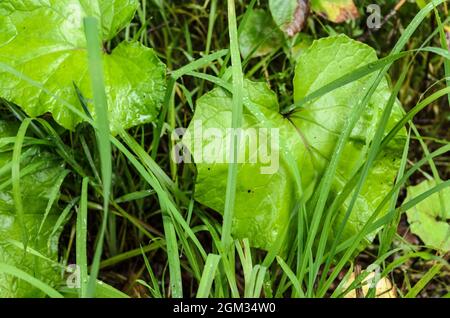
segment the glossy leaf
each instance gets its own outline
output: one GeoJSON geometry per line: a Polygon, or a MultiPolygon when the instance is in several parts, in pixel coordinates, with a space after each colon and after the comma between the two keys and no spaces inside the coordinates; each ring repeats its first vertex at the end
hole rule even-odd
{"type": "MultiPolygon", "coordinates": [[[[268,137],[263,141],[258,141],[262,152],[267,145],[267,160],[250,160],[249,152],[245,151],[244,140],[240,144],[238,152],[240,157],[238,166],[237,185],[235,208],[232,230],[234,236],[240,238],[249,238],[252,246],[266,248],[270,246],[278,237],[288,223],[290,214],[294,204],[295,183],[291,175],[284,153],[280,153],[279,168],[275,174],[264,174],[262,169],[270,167],[270,155],[274,154],[274,165],[278,157],[279,147],[270,145],[270,134],[268,130],[268,137]],[[245,154],[248,159],[244,160],[245,154]]],[[[196,165],[198,174],[195,189],[195,197],[197,201],[222,213],[224,209],[228,166],[227,156],[230,152],[230,145],[226,141],[227,128],[231,127],[231,120],[232,100],[229,94],[221,88],[217,88],[200,98],[197,102],[195,114],[182,141],[192,154],[196,165]],[[225,138],[214,138],[220,134],[225,138]]],[[[307,152],[296,131],[289,121],[279,114],[279,107],[276,96],[264,83],[256,83],[246,80],[245,85],[244,111],[242,129],[253,128],[279,128],[280,139],[290,144],[298,157],[307,152]],[[249,109],[256,109],[257,117],[249,109]]],[[[257,156],[256,151],[250,153],[257,156]]]]}
{"type": "MultiPolygon", "coordinates": [[[[335,90],[306,105],[287,119],[280,115],[276,95],[263,83],[246,82],[246,91],[243,128],[279,128],[279,143],[268,147],[268,154],[279,152],[279,168],[272,174],[264,174],[262,168],[267,166],[269,161],[263,164],[261,160],[254,162],[244,158],[258,158],[266,144],[260,141],[254,149],[249,148],[248,143],[242,141],[240,150],[241,160],[239,164],[235,214],[233,225],[233,233],[236,238],[249,238],[252,246],[269,249],[287,228],[291,214],[295,211],[299,198],[293,166],[297,167],[300,173],[303,192],[309,199],[307,189],[314,189],[332,154],[339,134],[344,127],[346,118],[361,99],[376,75],[371,75],[335,90]]],[[[215,138],[219,135],[226,136],[226,130],[231,124],[231,96],[220,87],[199,99],[193,119],[183,139],[185,144],[192,154],[198,170],[195,197],[201,203],[222,213],[224,205],[227,165],[223,163],[225,156],[230,153],[226,138],[215,138]],[[201,123],[204,132],[198,131],[201,123]]],[[[376,60],[376,54],[370,47],[343,36],[320,39],[303,52],[298,62],[294,84],[296,101],[353,70],[376,60]]],[[[374,210],[391,188],[398,169],[405,139],[403,131],[382,153],[376,162],[360,194],[344,233],[344,239],[359,231],[374,210]]],[[[347,145],[333,185],[333,194],[337,195],[367,157],[368,147],[373,138],[378,120],[390,96],[388,85],[384,79],[378,88],[361,119],[355,128],[347,145]]],[[[402,115],[401,106],[396,105],[387,128],[391,128],[402,115]]],[[[337,228],[348,204],[348,199],[340,210],[335,224],[337,228]]],[[[366,239],[373,239],[373,234],[366,239]]]]}
{"type": "MultiPolygon", "coordinates": [[[[92,94],[90,79],[88,74],[86,44],[82,20],[86,16],[96,16],[101,22],[101,37],[105,42],[113,37],[130,22],[138,5],[138,0],[95,0],[91,1],[81,0],[29,0],[23,1],[5,0],[0,2],[0,29],[7,31],[0,36],[0,62],[12,67],[42,85],[54,95],[51,96],[40,89],[8,73],[3,73],[0,67],[0,96],[22,107],[29,116],[35,117],[48,112],[52,113],[55,120],[65,128],[72,129],[81,121],[79,117],[64,106],[54,97],[61,98],[82,109],[74,87],[76,85],[88,101],[89,113],[95,117],[94,107],[91,102],[92,94]]],[[[114,133],[121,127],[125,129],[140,124],[152,121],[157,115],[164,96],[165,86],[165,66],[161,63],[152,49],[147,48],[136,42],[122,42],[110,53],[104,52],[103,57],[104,70],[111,128],[114,133]]]]}
{"type": "MultiPolygon", "coordinates": [[[[411,231],[415,235],[419,236],[426,245],[441,251],[446,252],[450,251],[450,227],[449,223],[450,217],[450,189],[446,188],[440,192],[431,195],[406,212],[411,231]]],[[[415,198],[434,187],[436,185],[434,181],[427,180],[417,185],[408,187],[405,203],[415,198]]]]}
{"type": "MultiPolygon", "coordinates": [[[[310,103],[291,116],[293,122],[301,132],[311,154],[309,161],[304,161],[300,171],[313,169],[322,173],[333,153],[335,145],[353,108],[362,100],[377,74],[372,74],[334,90],[310,103]]],[[[326,38],[315,42],[299,59],[296,68],[294,82],[294,101],[298,101],[324,86],[358,68],[377,60],[376,52],[365,44],[352,40],[345,36],[341,36],[326,38]]],[[[343,237],[347,238],[359,232],[365,223],[393,186],[399,166],[406,137],[405,129],[401,131],[394,140],[381,152],[370,171],[346,226],[343,237]]],[[[367,157],[369,146],[375,134],[378,122],[387,103],[391,93],[386,80],[383,80],[372,97],[363,114],[353,130],[345,148],[335,176],[332,192],[337,195],[365,161],[367,157]]],[[[403,111],[401,105],[395,104],[386,127],[386,133],[402,118],[403,111]]],[[[350,201],[350,196],[344,203],[335,224],[340,224],[350,201]]],[[[374,235],[369,235],[368,240],[372,239],[374,235]]]]}
{"type": "MultiPolygon", "coordinates": [[[[60,229],[53,231],[59,215],[58,210],[54,207],[50,209],[48,214],[45,218],[47,207],[55,192],[59,193],[59,185],[65,175],[65,171],[62,162],[51,154],[35,146],[23,148],[21,160],[21,174],[20,183],[22,200],[24,204],[24,228],[18,218],[12,194],[12,188],[10,184],[12,152],[0,148],[0,167],[2,167],[0,175],[0,262],[13,266],[27,273],[50,286],[56,287],[61,281],[61,269],[53,265],[58,259],[58,242],[60,229]],[[22,241],[24,229],[27,234],[27,242],[22,241]],[[36,255],[36,253],[43,255],[46,259],[36,255]]],[[[0,273],[0,298],[7,297],[40,297],[44,294],[38,289],[23,281],[10,275],[0,273]]],[[[17,130],[15,125],[0,120],[0,139],[15,136],[17,130]]]]}

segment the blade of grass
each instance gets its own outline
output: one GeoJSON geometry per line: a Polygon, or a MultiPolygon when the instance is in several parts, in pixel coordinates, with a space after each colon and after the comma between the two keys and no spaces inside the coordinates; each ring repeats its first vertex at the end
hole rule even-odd
{"type": "Polygon", "coordinates": [[[438,99],[450,93],[450,87],[446,87],[434,93],[419,103],[415,106],[406,114],[403,117],[389,132],[386,137],[385,136],[382,143],[383,144],[379,147],[384,148],[393,138],[408,122],[412,120],[414,116],[418,114],[421,110],[428,106],[433,102],[438,99]]]}
{"type": "Polygon", "coordinates": [[[243,248],[242,248],[241,244],[237,239],[235,242],[236,250],[238,254],[241,264],[244,277],[244,297],[249,298],[253,291],[250,284],[253,267],[251,254],[250,245],[248,239],[244,239],[242,242],[243,248]]]}
{"type": "MultiPolygon", "coordinates": [[[[242,31],[247,23],[250,16],[256,3],[256,0],[251,0],[251,2],[247,5],[246,6],[246,11],[239,24],[238,31],[237,29],[238,36],[242,31]]],[[[223,76],[227,68],[227,66],[231,57],[231,52],[230,50],[225,58],[219,73],[219,77],[223,76]]]]}
{"type": "Polygon", "coordinates": [[[267,268],[263,266],[259,266],[258,264],[258,272],[255,283],[254,284],[254,289],[252,297],[254,298],[258,298],[261,297],[261,294],[265,277],[267,272],[267,268]]]}
{"type": "MultiPolygon", "coordinates": [[[[438,23],[438,27],[440,36],[440,43],[442,47],[442,49],[446,51],[447,52],[449,52],[446,35],[445,33],[444,26],[441,20],[439,13],[435,8],[434,11],[437,23],[438,23]]],[[[444,59],[444,72],[446,79],[447,87],[450,87],[450,60],[448,59],[444,59]]],[[[448,95],[448,101],[450,105],[450,92],[448,95]]]]}
{"type": "Polygon", "coordinates": [[[278,263],[289,279],[296,292],[300,297],[304,297],[304,294],[301,287],[300,282],[297,278],[294,273],[289,267],[286,263],[281,257],[277,256],[276,259],[278,263]]]}
{"type": "Polygon", "coordinates": [[[224,49],[207,55],[192,62],[172,72],[170,75],[173,79],[177,80],[181,77],[190,72],[192,72],[208,65],[224,56],[228,53],[228,49],[224,49]]]}
{"type": "Polygon", "coordinates": [[[170,216],[167,212],[164,212],[167,208],[163,207],[163,223],[165,237],[166,243],[168,260],[169,264],[170,284],[172,296],[175,298],[183,298],[182,281],[181,274],[180,257],[178,247],[177,239],[174,225],[170,216]]]}
{"type": "MultiPolygon", "coordinates": [[[[215,22],[217,18],[217,5],[218,1],[216,0],[212,0],[210,6],[208,22],[208,29],[204,54],[207,55],[210,53],[211,46],[214,29],[215,22]]],[[[205,80],[201,81],[198,96],[202,96],[203,95],[204,85],[204,81],[205,80]]],[[[207,68],[203,68],[203,73],[205,73],[207,68]]]]}
{"type": "MultiPolygon", "coordinates": [[[[103,243],[107,225],[109,218],[109,200],[111,192],[112,172],[112,165],[110,135],[110,129],[108,117],[108,108],[103,75],[103,65],[101,53],[102,44],[99,37],[97,18],[91,17],[84,18],[85,33],[87,44],[89,72],[92,80],[92,85],[93,97],[96,114],[95,122],[98,129],[97,134],[98,143],[101,165],[101,171],[103,190],[103,217],[93,260],[86,297],[93,297],[95,294],[96,282],[99,270],[101,257],[103,250],[103,243]]],[[[110,218],[110,247],[113,255],[116,249],[114,218],[110,218]]]]}
{"type": "Polygon", "coordinates": [[[206,259],[207,255],[201,243],[200,243],[188,224],[186,222],[178,209],[170,198],[169,195],[160,184],[157,179],[156,176],[149,171],[147,171],[143,165],[139,163],[137,159],[128,151],[129,150],[114,137],[111,140],[116,147],[125,155],[130,162],[136,169],[139,173],[141,177],[145,179],[155,191],[158,195],[159,200],[162,207],[166,207],[171,214],[172,217],[181,225],[188,235],[193,241],[197,247],[201,254],[204,259],[206,259]]]}
{"type": "Polygon", "coordinates": [[[68,170],[64,170],[59,176],[55,182],[52,188],[50,193],[48,202],[46,207],[45,212],[39,227],[38,232],[38,237],[52,208],[60,193],[61,186],[64,180],[69,173],[69,171],[68,170]]]}
{"type": "MultiPolygon", "coordinates": [[[[238,38],[235,4],[234,0],[228,0],[228,19],[230,43],[230,48],[232,65],[233,83],[233,99],[231,128],[234,131],[241,127],[243,106],[243,77],[238,38]]],[[[238,169],[237,160],[239,145],[239,136],[234,132],[230,141],[230,147],[231,151],[228,169],[227,181],[224,212],[223,218],[222,241],[225,249],[229,248],[231,244],[231,229],[234,212],[235,203],[237,171],[238,169]]]]}
{"type": "Polygon", "coordinates": [[[415,298],[426,286],[440,271],[443,266],[442,264],[434,264],[426,274],[422,276],[420,280],[415,284],[413,288],[411,288],[405,296],[405,298],[415,298]]]}
{"type": "Polygon", "coordinates": [[[22,149],[23,141],[25,137],[26,132],[31,121],[31,119],[27,118],[21,124],[17,133],[16,140],[14,146],[12,157],[11,175],[12,189],[12,195],[14,203],[15,210],[17,218],[21,232],[22,237],[22,241],[26,249],[28,242],[28,232],[26,226],[24,217],[25,213],[23,205],[22,196],[22,192],[20,182],[21,172],[20,161],[22,149]]]}
{"type": "Polygon", "coordinates": [[[149,244],[149,245],[131,250],[114,256],[105,260],[101,261],[100,268],[104,268],[115,265],[119,263],[141,255],[143,253],[147,253],[156,250],[160,248],[164,245],[163,241],[159,239],[156,239],[149,244]]]}
{"type": "Polygon", "coordinates": [[[87,213],[88,209],[87,205],[88,199],[88,185],[89,179],[85,177],[82,182],[81,196],[80,201],[80,206],[77,217],[76,224],[76,263],[79,268],[80,278],[79,276],[80,282],[79,297],[84,298],[88,297],[88,276],[87,253],[87,213]]]}
{"type": "Polygon", "coordinates": [[[72,209],[78,201],[80,197],[76,197],[70,201],[59,216],[53,227],[50,237],[54,236],[56,232],[60,230],[65,223],[69,218],[68,216],[72,209]]]}
{"type": "Polygon", "coordinates": [[[153,286],[151,289],[152,289],[153,297],[158,298],[163,298],[160,290],[158,281],[156,278],[152,268],[146,255],[144,254],[149,251],[146,251],[144,247],[143,249],[142,246],[140,250],[143,257],[146,268],[150,276],[151,281],[153,286]]]}
{"type": "MultiPolygon", "coordinates": [[[[392,199],[389,206],[389,210],[393,213],[392,217],[392,221],[385,226],[382,230],[379,236],[379,242],[380,240],[379,249],[379,255],[382,255],[388,252],[389,247],[390,247],[398,228],[401,217],[400,213],[395,214],[395,207],[397,203],[400,192],[400,188],[394,192],[392,199]]],[[[397,184],[403,177],[406,170],[406,166],[408,157],[409,149],[411,134],[411,129],[409,129],[405,146],[401,161],[400,166],[399,172],[396,179],[397,184]]],[[[428,152],[427,156],[431,155],[428,152]]]]}
{"type": "Polygon", "coordinates": [[[207,298],[210,294],[212,285],[221,256],[214,254],[209,254],[206,261],[202,275],[201,281],[200,281],[197,293],[196,298],[207,298]]]}

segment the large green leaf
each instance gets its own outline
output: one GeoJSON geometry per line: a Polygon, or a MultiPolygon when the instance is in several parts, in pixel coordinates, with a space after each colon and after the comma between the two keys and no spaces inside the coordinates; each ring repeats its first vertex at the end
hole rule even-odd
{"type": "MultiPolygon", "coordinates": [[[[288,226],[289,217],[295,209],[298,199],[292,164],[297,165],[300,175],[303,190],[313,188],[324,171],[333,152],[337,139],[345,124],[346,119],[363,96],[374,79],[374,75],[363,78],[327,94],[306,105],[288,118],[280,116],[276,96],[265,84],[246,81],[245,89],[243,128],[279,128],[280,142],[270,150],[279,152],[279,169],[274,174],[263,174],[261,168],[267,164],[243,161],[239,164],[235,214],[233,222],[233,232],[236,238],[248,237],[253,246],[268,249],[288,226]]],[[[231,96],[220,87],[199,99],[193,119],[183,140],[192,154],[198,170],[195,195],[198,201],[219,212],[223,212],[228,165],[220,162],[228,152],[226,140],[219,141],[206,132],[208,128],[214,128],[225,136],[225,130],[231,126],[231,96]],[[203,135],[198,130],[200,122],[203,128],[203,135]]],[[[377,58],[374,49],[343,36],[318,40],[300,56],[294,81],[295,101],[363,65],[373,62],[377,58]]],[[[344,233],[344,238],[359,231],[383,197],[390,190],[395,178],[405,139],[403,132],[385,149],[376,162],[359,196],[344,233]]],[[[354,129],[347,145],[333,185],[333,194],[338,194],[346,183],[363,163],[367,155],[368,147],[374,135],[377,122],[391,94],[386,81],[382,81],[358,124],[354,129]]],[[[396,104],[387,128],[392,127],[402,114],[402,108],[396,104]]],[[[239,154],[243,156],[247,152],[255,154],[261,149],[248,150],[247,144],[241,141],[239,154]]],[[[339,211],[336,227],[343,218],[348,200],[339,211]]]]}
{"type": "MultiPolygon", "coordinates": [[[[333,154],[335,145],[344,126],[353,109],[363,98],[377,74],[373,74],[339,88],[307,105],[291,116],[292,121],[302,133],[313,158],[310,165],[306,165],[302,169],[315,169],[322,172],[333,154]]],[[[352,72],[357,68],[378,60],[375,51],[365,44],[352,40],[345,36],[336,36],[316,41],[299,60],[296,69],[294,81],[294,101],[298,101],[317,90],[344,75],[352,72]]],[[[351,236],[359,231],[393,186],[400,162],[406,138],[406,131],[402,130],[386,148],[384,148],[375,162],[363,187],[345,229],[344,238],[351,236]]],[[[346,145],[336,173],[332,190],[336,194],[340,193],[345,185],[367,158],[368,149],[375,134],[378,122],[391,94],[387,81],[383,79],[369,102],[364,113],[353,130],[346,145]]],[[[402,117],[404,109],[397,103],[393,109],[386,130],[389,131],[402,117]]],[[[343,205],[335,224],[339,224],[348,206],[350,198],[343,205]]],[[[374,235],[368,235],[368,240],[372,239],[374,235]]]]}
{"type": "MultiPolygon", "coordinates": [[[[412,233],[418,235],[426,245],[441,251],[446,252],[450,251],[450,227],[449,223],[450,217],[450,188],[447,188],[438,193],[435,193],[413,207],[406,212],[412,233]]],[[[427,180],[417,185],[408,187],[405,203],[419,196],[436,185],[435,181],[427,180]]]]}
{"type": "MultiPolygon", "coordinates": [[[[264,174],[261,169],[270,165],[270,159],[264,165],[258,160],[254,162],[240,163],[238,168],[235,213],[233,221],[233,235],[240,238],[248,237],[251,241],[252,245],[258,247],[268,247],[275,241],[286,226],[289,220],[290,213],[295,203],[295,183],[283,152],[281,152],[278,171],[274,174],[264,174]]],[[[198,174],[196,182],[195,193],[196,200],[209,207],[222,213],[224,209],[228,166],[225,155],[230,153],[229,145],[226,140],[214,138],[214,130],[211,135],[207,129],[215,129],[225,137],[227,128],[231,127],[232,97],[222,89],[218,88],[200,98],[197,102],[195,114],[182,141],[191,152],[197,167],[198,174]],[[200,133],[200,124],[204,129],[200,133]]],[[[279,107],[276,96],[264,83],[256,83],[249,81],[245,81],[245,91],[243,123],[242,128],[279,128],[280,139],[290,144],[297,158],[307,153],[304,146],[295,129],[284,117],[279,114],[279,107]]],[[[244,162],[242,156],[249,155],[242,140],[239,150],[240,161],[244,162]]],[[[280,152],[278,145],[268,148],[267,154],[280,152]]],[[[260,149],[266,142],[260,142],[260,149]]],[[[256,150],[249,153],[255,155],[256,150]]]]}
{"type": "MultiPolygon", "coordinates": [[[[21,106],[30,116],[35,117],[50,112],[58,123],[71,130],[82,120],[53,97],[58,97],[77,105],[82,109],[74,88],[74,84],[79,87],[84,96],[90,101],[92,94],[87,62],[86,43],[83,26],[83,17],[88,16],[98,17],[102,24],[101,37],[105,41],[112,38],[130,22],[138,5],[138,0],[133,0],[3,0],[0,4],[0,62],[12,67],[35,81],[43,84],[54,96],[47,94],[41,89],[8,73],[3,73],[0,65],[0,96],[21,106]]],[[[105,52],[103,56],[105,80],[110,116],[111,129],[114,133],[121,127],[126,129],[135,125],[152,121],[157,115],[165,90],[165,66],[161,63],[152,49],[147,48],[136,42],[121,42],[110,54],[105,52]]],[[[89,102],[89,112],[95,117],[94,106],[89,102]]]]}
{"type": "MultiPolygon", "coordinates": [[[[11,171],[12,151],[0,146],[0,263],[6,263],[24,271],[47,284],[55,286],[61,281],[61,269],[54,266],[54,262],[58,261],[58,241],[60,229],[54,229],[59,214],[56,208],[51,208],[46,218],[44,217],[49,203],[56,198],[53,193],[59,193],[59,185],[65,175],[64,168],[62,162],[49,153],[35,146],[24,148],[21,159],[21,175],[20,182],[21,196],[24,208],[23,224],[18,216],[15,202],[13,198],[11,182],[11,171]],[[48,261],[37,255],[36,253],[45,256],[48,261]]],[[[0,297],[38,297],[43,296],[42,292],[27,283],[12,276],[0,273],[0,297]]],[[[0,139],[15,136],[17,130],[15,125],[0,120],[0,139]]]]}

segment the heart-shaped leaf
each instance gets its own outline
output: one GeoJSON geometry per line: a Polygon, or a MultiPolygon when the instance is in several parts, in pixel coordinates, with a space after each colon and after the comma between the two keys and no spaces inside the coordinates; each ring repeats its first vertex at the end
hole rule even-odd
{"type": "MultiPolygon", "coordinates": [[[[293,166],[296,165],[300,173],[303,192],[314,188],[332,156],[337,139],[354,107],[358,104],[375,78],[372,74],[333,91],[309,103],[288,118],[280,115],[276,96],[265,84],[246,81],[245,87],[244,112],[242,129],[246,133],[240,142],[238,178],[233,225],[233,233],[236,238],[249,238],[253,247],[269,249],[287,228],[291,214],[296,211],[299,198],[293,166]],[[258,136],[252,142],[252,134],[258,136]]],[[[183,138],[183,142],[192,154],[198,171],[195,196],[199,202],[219,212],[223,213],[228,166],[226,158],[230,154],[228,129],[231,125],[232,100],[228,92],[218,87],[198,100],[194,117],[183,138]]],[[[338,36],[318,40],[302,54],[298,62],[294,83],[296,101],[338,78],[377,59],[375,51],[367,46],[343,36],[338,36]]],[[[383,151],[374,165],[359,196],[345,229],[343,238],[347,238],[359,231],[391,188],[397,172],[405,140],[403,130],[383,151]]],[[[333,195],[340,193],[347,182],[366,159],[369,146],[373,138],[378,120],[390,96],[386,80],[382,81],[353,132],[345,149],[332,188],[333,195]]],[[[395,105],[387,129],[391,128],[402,116],[401,106],[395,105]]],[[[340,224],[348,204],[349,198],[341,207],[335,225],[340,224]]],[[[366,237],[367,241],[373,239],[373,233],[366,237]]]]}
{"type": "MultiPolygon", "coordinates": [[[[0,2],[0,30],[6,30],[0,37],[0,62],[15,69],[35,81],[42,84],[52,95],[9,73],[4,72],[0,63],[0,97],[19,105],[30,116],[35,117],[48,112],[52,113],[55,120],[65,128],[72,129],[82,120],[65,106],[57,98],[61,98],[82,109],[74,87],[76,85],[89,102],[92,97],[91,85],[88,70],[86,44],[82,19],[86,16],[96,16],[101,22],[101,37],[105,42],[113,37],[130,22],[138,5],[138,0],[62,0],[54,1],[28,0],[24,1],[4,0],[0,2]]],[[[109,54],[105,52],[103,58],[105,81],[112,132],[152,121],[157,115],[165,93],[165,68],[152,49],[147,48],[136,42],[122,42],[109,54]]],[[[95,117],[94,107],[90,101],[88,106],[90,114],[95,117]]]]}
{"type": "MultiPolygon", "coordinates": [[[[36,146],[29,147],[22,149],[21,163],[20,194],[24,204],[23,217],[22,223],[16,210],[17,206],[12,194],[11,175],[12,151],[7,149],[11,145],[0,142],[0,154],[0,263],[5,263],[13,266],[52,286],[58,285],[61,280],[61,269],[53,267],[58,258],[58,242],[60,229],[55,227],[60,213],[55,207],[49,206],[49,201],[56,201],[60,185],[66,173],[62,163],[58,158],[36,146]],[[24,232],[27,239],[23,242],[24,232]]],[[[43,296],[42,292],[29,284],[12,276],[0,272],[0,298],[19,297],[39,297],[43,296]]],[[[10,138],[15,136],[17,132],[17,126],[13,124],[0,120],[0,141],[4,138],[10,138]]]]}

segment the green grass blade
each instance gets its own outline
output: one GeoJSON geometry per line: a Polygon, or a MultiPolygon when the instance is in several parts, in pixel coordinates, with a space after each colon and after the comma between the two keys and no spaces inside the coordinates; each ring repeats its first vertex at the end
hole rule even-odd
{"type": "MultiPolygon", "coordinates": [[[[159,286],[159,284],[156,278],[148,259],[145,254],[150,249],[142,248],[141,246],[140,250],[143,257],[146,268],[150,276],[150,277],[153,287],[151,288],[152,290],[153,297],[158,298],[163,298],[159,286]]],[[[153,245],[155,244],[150,244],[153,245]]]]}
{"type": "MultiPolygon", "coordinates": [[[[232,118],[232,123],[231,128],[235,130],[240,127],[242,122],[243,100],[243,77],[238,38],[235,4],[234,0],[228,0],[228,18],[230,42],[230,48],[232,65],[233,83],[233,95],[232,118]]],[[[236,133],[232,135],[230,148],[232,152],[228,169],[224,214],[223,219],[222,242],[226,250],[231,244],[231,229],[234,212],[235,202],[237,170],[238,170],[237,159],[237,151],[239,148],[239,139],[236,133]]]]}
{"type": "Polygon", "coordinates": [[[64,170],[59,176],[52,187],[47,206],[43,217],[39,227],[38,234],[39,235],[52,208],[60,193],[61,186],[64,180],[69,173],[69,171],[68,170],[64,170]]]}
{"type": "MultiPolygon", "coordinates": [[[[101,51],[102,44],[99,37],[98,20],[92,17],[88,17],[84,19],[85,32],[87,43],[88,59],[89,71],[91,76],[93,96],[96,115],[95,121],[97,126],[97,135],[101,164],[101,170],[103,190],[103,218],[98,238],[96,247],[88,285],[87,296],[92,298],[95,294],[96,282],[98,274],[101,256],[103,251],[103,243],[107,225],[109,213],[109,200],[111,192],[112,172],[111,144],[109,139],[110,131],[108,116],[108,108],[103,75],[103,65],[101,51]]],[[[112,237],[115,237],[115,229],[110,229],[114,234],[111,235],[111,246],[114,251],[115,242],[112,237]]]]}
{"type": "Polygon", "coordinates": [[[201,281],[200,281],[196,297],[199,298],[206,298],[210,295],[211,291],[212,284],[214,280],[216,273],[217,267],[222,256],[214,254],[209,254],[206,261],[202,275],[201,281]]]}
{"type": "Polygon", "coordinates": [[[21,171],[20,162],[22,147],[26,132],[32,119],[26,118],[22,123],[18,130],[12,156],[11,176],[12,188],[12,195],[14,203],[17,218],[20,228],[22,237],[22,241],[26,249],[28,241],[28,232],[26,226],[24,217],[25,213],[23,205],[22,196],[22,192],[20,183],[21,171]]]}
{"type": "Polygon", "coordinates": [[[166,243],[167,249],[167,253],[169,265],[170,281],[170,285],[173,298],[183,298],[182,281],[181,272],[180,257],[178,247],[177,239],[174,225],[170,216],[163,212],[163,224],[166,243]]]}
{"type": "Polygon", "coordinates": [[[87,207],[88,199],[88,184],[89,180],[87,177],[82,180],[82,186],[80,204],[80,208],[78,212],[76,223],[76,263],[79,268],[80,276],[80,287],[79,294],[80,298],[84,298],[88,297],[88,282],[87,247],[87,215],[88,205],[87,207]]]}
{"type": "Polygon", "coordinates": [[[304,297],[304,294],[302,290],[300,282],[293,272],[286,263],[281,257],[277,256],[276,259],[278,263],[281,267],[282,269],[289,279],[297,294],[301,296],[302,297],[304,297]]]}
{"type": "MultiPolygon", "coordinates": [[[[440,38],[440,42],[443,50],[447,53],[449,53],[449,48],[447,42],[446,36],[443,23],[442,22],[438,11],[435,9],[434,11],[436,19],[438,26],[440,38]]],[[[450,59],[445,59],[444,62],[444,69],[446,80],[447,87],[450,87],[450,59]]],[[[450,105],[450,92],[448,95],[448,101],[450,105]]]]}
{"type": "Polygon", "coordinates": [[[172,78],[176,80],[188,73],[197,70],[210,64],[220,58],[224,56],[228,53],[228,49],[224,49],[210,54],[205,56],[190,63],[174,71],[170,74],[172,78]]]}
{"type": "Polygon", "coordinates": [[[405,296],[405,298],[415,298],[426,286],[440,271],[443,266],[442,264],[436,264],[423,276],[422,276],[420,280],[415,284],[413,288],[411,288],[405,296]]]}

